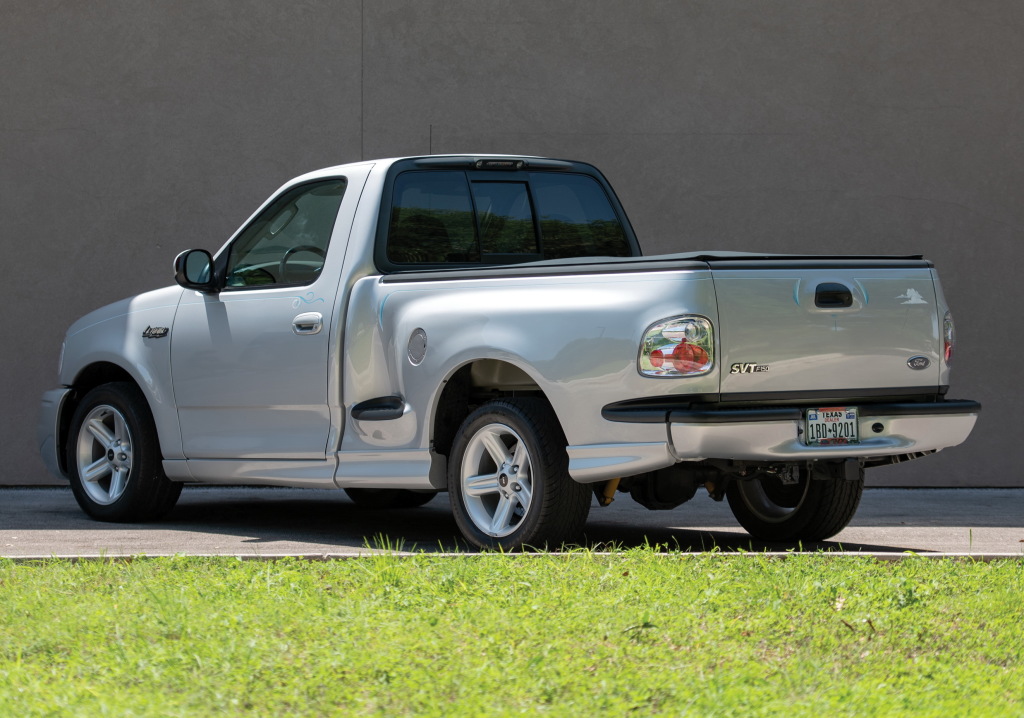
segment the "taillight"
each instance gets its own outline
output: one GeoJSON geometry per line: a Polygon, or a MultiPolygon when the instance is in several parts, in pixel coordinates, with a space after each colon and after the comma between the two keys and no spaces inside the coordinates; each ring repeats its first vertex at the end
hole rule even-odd
{"type": "Polygon", "coordinates": [[[653,325],[645,332],[640,349],[638,368],[641,375],[655,377],[677,377],[703,375],[710,371],[714,364],[713,328],[710,320],[700,316],[688,315],[667,319],[653,325]]]}
{"type": "Polygon", "coordinates": [[[951,312],[946,311],[943,321],[943,355],[946,366],[950,366],[953,355],[955,342],[955,330],[953,318],[951,312]]]}

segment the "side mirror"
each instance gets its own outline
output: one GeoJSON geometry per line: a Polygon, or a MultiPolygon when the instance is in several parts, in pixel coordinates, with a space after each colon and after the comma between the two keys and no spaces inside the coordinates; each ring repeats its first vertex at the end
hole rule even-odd
{"type": "Polygon", "coordinates": [[[213,293],[217,291],[214,277],[212,256],[206,250],[196,249],[183,251],[174,259],[175,281],[184,288],[196,290],[206,293],[213,293]]]}

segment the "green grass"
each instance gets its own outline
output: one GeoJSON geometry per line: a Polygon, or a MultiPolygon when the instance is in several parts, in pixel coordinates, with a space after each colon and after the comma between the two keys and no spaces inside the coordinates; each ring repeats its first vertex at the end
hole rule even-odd
{"type": "Polygon", "coordinates": [[[822,556],[767,557],[669,554],[635,550],[609,556],[582,552],[565,556],[374,556],[338,562],[256,561],[186,558],[99,562],[20,564],[0,560],[0,705],[3,715],[515,715],[671,715],[722,716],[830,715],[1021,716],[1024,707],[1024,561],[972,562],[910,558],[901,562],[822,556]]]}

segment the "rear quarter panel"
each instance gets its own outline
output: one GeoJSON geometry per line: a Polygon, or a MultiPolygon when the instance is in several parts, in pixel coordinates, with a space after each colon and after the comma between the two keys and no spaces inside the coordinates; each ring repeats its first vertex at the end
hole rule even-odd
{"type": "Polygon", "coordinates": [[[345,405],[388,394],[402,395],[411,408],[404,418],[393,422],[370,422],[345,436],[347,445],[426,447],[429,443],[433,411],[445,381],[461,367],[477,359],[500,359],[524,370],[549,398],[560,420],[570,445],[650,440],[651,427],[608,422],[601,417],[601,407],[614,401],[672,394],[716,393],[719,385],[718,367],[701,377],[668,379],[641,377],[637,370],[638,351],[644,332],[653,323],[678,314],[702,314],[718,325],[713,281],[707,269],[604,275],[382,283],[374,277],[362,280],[353,290],[346,350],[345,405]],[[418,366],[409,362],[408,341],[417,328],[427,333],[427,354],[418,366]],[[383,423],[394,425],[384,432],[383,423]]]}

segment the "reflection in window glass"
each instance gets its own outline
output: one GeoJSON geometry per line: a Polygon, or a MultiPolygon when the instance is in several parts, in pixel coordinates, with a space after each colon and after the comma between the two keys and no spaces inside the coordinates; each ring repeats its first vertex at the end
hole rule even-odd
{"type": "Polygon", "coordinates": [[[393,206],[386,251],[389,260],[396,263],[454,263],[479,261],[468,182],[462,171],[421,171],[403,173],[395,179],[393,206]]]}
{"type": "Polygon", "coordinates": [[[590,256],[631,256],[630,248],[623,229],[601,185],[590,176],[576,174],[530,173],[530,183],[540,222],[544,258],[549,259],[590,256]]]}
{"type": "Polygon", "coordinates": [[[473,182],[472,186],[480,235],[480,244],[483,255],[494,254],[534,254],[540,259],[533,220],[533,214],[526,182],[473,182]]]}
{"type": "Polygon", "coordinates": [[[461,170],[410,170],[395,177],[385,252],[388,261],[395,264],[439,264],[506,263],[591,256],[630,256],[631,252],[624,230],[600,182],[586,175],[555,172],[531,172],[475,174],[461,170]]]}
{"type": "Polygon", "coordinates": [[[231,246],[228,260],[226,288],[264,286],[301,285],[311,283],[319,276],[346,186],[344,178],[302,185],[287,192],[272,202],[239,236],[231,246]]]}

